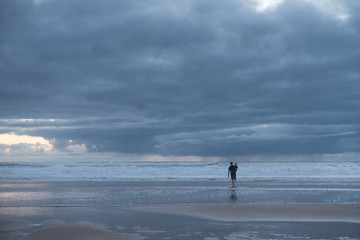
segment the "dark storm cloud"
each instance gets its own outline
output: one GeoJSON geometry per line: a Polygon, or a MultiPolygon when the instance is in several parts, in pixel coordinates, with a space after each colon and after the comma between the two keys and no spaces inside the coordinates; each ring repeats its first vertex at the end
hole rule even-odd
{"type": "Polygon", "coordinates": [[[86,144],[88,151],[170,155],[229,156],[255,154],[310,154],[359,152],[360,87],[359,58],[359,18],[357,14],[360,4],[355,2],[340,2],[349,17],[343,21],[333,12],[322,10],[305,1],[285,1],[272,10],[261,12],[254,10],[252,1],[185,1],[171,3],[167,1],[89,1],[46,0],[40,1],[1,1],[0,72],[0,112],[2,133],[12,132],[54,139],[57,149],[65,149],[70,139],[78,143],[86,144]],[[40,119],[35,121],[13,121],[22,118],[40,119]],[[42,119],[58,119],[52,121],[42,119]]]}

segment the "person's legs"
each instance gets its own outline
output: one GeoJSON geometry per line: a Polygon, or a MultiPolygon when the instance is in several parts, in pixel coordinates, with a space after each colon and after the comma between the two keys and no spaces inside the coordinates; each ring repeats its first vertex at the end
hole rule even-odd
{"type": "Polygon", "coordinates": [[[235,187],[236,180],[236,176],[231,176],[232,182],[232,186],[235,187]]]}

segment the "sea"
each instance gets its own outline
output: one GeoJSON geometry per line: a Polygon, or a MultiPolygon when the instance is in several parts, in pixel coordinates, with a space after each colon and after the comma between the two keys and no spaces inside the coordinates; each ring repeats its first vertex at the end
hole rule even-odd
{"type": "MultiPolygon", "coordinates": [[[[223,222],[179,215],[140,212],[131,209],[144,206],[153,210],[160,206],[194,206],[198,205],[227,207],[231,208],[235,205],[252,206],[259,205],[274,206],[288,206],[290,212],[292,204],[300,204],[304,206],[315,204],[324,204],[328,206],[345,205],[354,207],[359,214],[360,202],[360,162],[355,161],[307,162],[280,161],[276,162],[243,161],[238,163],[236,188],[232,186],[227,174],[229,162],[225,161],[215,162],[97,162],[0,162],[0,233],[0,239],[9,240],[24,240],[29,233],[63,224],[89,224],[108,231],[120,233],[137,234],[147,239],[301,239],[360,240],[359,219],[343,219],[339,216],[329,216],[328,220],[320,221],[313,219],[297,220],[297,215],[283,221],[245,221],[223,222]]],[[[326,217],[328,213],[324,213],[321,217],[326,217]]]]}
{"type": "MultiPolygon", "coordinates": [[[[217,162],[104,162],[100,161],[98,162],[0,162],[0,180],[33,180],[56,181],[128,181],[134,180],[139,181],[144,180],[149,181],[164,181],[179,180],[183,181],[206,180],[223,180],[227,179],[227,170],[230,163],[225,161],[217,162]]],[[[327,162],[323,161],[273,161],[269,162],[250,161],[246,162],[238,162],[238,167],[237,175],[239,180],[269,180],[282,181],[297,180],[314,181],[318,180],[325,181],[360,181],[360,161],[331,161],[327,162]]]]}

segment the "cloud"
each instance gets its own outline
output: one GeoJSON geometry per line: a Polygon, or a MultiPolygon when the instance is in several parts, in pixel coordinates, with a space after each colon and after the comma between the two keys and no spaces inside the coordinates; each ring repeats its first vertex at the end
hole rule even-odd
{"type": "Polygon", "coordinates": [[[350,16],[347,10],[345,5],[341,2],[343,1],[333,0],[325,0],[313,1],[307,0],[308,3],[311,4],[321,11],[325,13],[333,16],[338,19],[342,21],[346,21],[350,16]]]}
{"type": "Polygon", "coordinates": [[[70,144],[72,145],[68,145],[66,148],[66,150],[72,153],[83,153],[87,152],[87,148],[85,144],[70,144]]]}
{"type": "Polygon", "coordinates": [[[199,155],[209,156],[213,155],[226,157],[227,156],[236,156],[256,154],[267,154],[271,155],[278,154],[311,154],[345,152],[358,151],[359,144],[346,145],[341,142],[356,142],[359,138],[359,132],[352,125],[342,126],[335,125],[331,126],[311,125],[265,124],[259,125],[250,125],[238,128],[209,130],[198,132],[191,132],[160,136],[159,139],[159,151],[164,148],[165,153],[178,152],[178,154],[185,151],[189,154],[196,152],[199,155]],[[179,146],[186,146],[186,148],[179,148],[179,146]]]}
{"type": "Polygon", "coordinates": [[[284,1],[282,0],[257,0],[256,3],[257,3],[256,10],[260,12],[264,12],[266,10],[270,8],[273,8],[277,6],[277,5],[282,3],[284,1]]]}
{"type": "Polygon", "coordinates": [[[2,149],[2,152],[9,153],[15,150],[17,152],[49,152],[53,150],[53,146],[51,142],[53,142],[53,140],[51,141],[47,140],[42,137],[31,136],[25,135],[17,135],[13,133],[8,133],[10,134],[0,134],[0,147],[1,145],[0,152],[2,149]]]}
{"type": "Polygon", "coordinates": [[[0,133],[7,134],[11,132],[19,136],[40,136],[44,139],[57,139],[52,144],[54,150],[61,152],[107,153],[166,156],[229,156],[259,154],[338,154],[360,151],[359,140],[359,67],[359,3],[352,1],[251,1],[198,1],[188,0],[175,3],[161,0],[143,1],[108,1],[80,0],[75,2],[67,0],[33,1],[14,0],[0,2],[0,83],[0,133]]]}

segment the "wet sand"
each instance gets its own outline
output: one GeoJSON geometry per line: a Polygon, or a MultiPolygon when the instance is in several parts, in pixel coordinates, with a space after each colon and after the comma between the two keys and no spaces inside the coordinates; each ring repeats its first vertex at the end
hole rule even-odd
{"type": "Polygon", "coordinates": [[[360,240],[360,216],[359,187],[357,183],[336,183],[332,185],[327,183],[277,183],[267,182],[243,183],[243,186],[234,189],[227,187],[228,182],[93,182],[33,182],[29,181],[15,182],[0,182],[0,240],[69,240],[76,239],[99,240],[178,239],[228,240],[245,239],[343,239],[360,240]]]}
{"type": "Polygon", "coordinates": [[[9,240],[86,240],[116,240],[165,239],[200,239],[209,240],[232,239],[350,239],[360,239],[360,205],[356,204],[348,205],[314,205],[310,204],[272,205],[247,204],[243,205],[197,205],[117,207],[59,207],[22,208],[12,207],[12,209],[0,208],[0,239],[9,240]],[[32,214],[16,218],[15,216],[4,218],[4,213],[10,214],[17,211],[32,214]]]}
{"type": "Polygon", "coordinates": [[[121,234],[90,227],[79,225],[60,225],[58,226],[50,227],[33,232],[26,236],[23,240],[49,240],[47,239],[56,240],[114,240],[134,240],[143,239],[143,238],[130,235],[131,234],[121,234]]]}
{"type": "Polygon", "coordinates": [[[240,204],[238,205],[175,205],[144,207],[137,207],[131,208],[137,211],[171,214],[177,214],[202,218],[218,221],[288,221],[331,222],[349,222],[360,223],[360,204],[240,204]]]}

